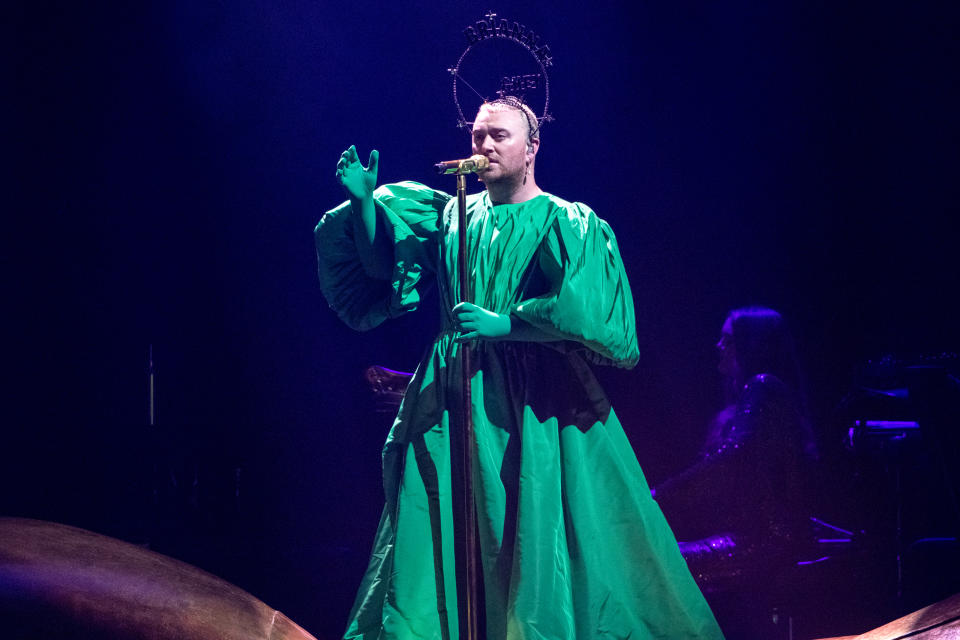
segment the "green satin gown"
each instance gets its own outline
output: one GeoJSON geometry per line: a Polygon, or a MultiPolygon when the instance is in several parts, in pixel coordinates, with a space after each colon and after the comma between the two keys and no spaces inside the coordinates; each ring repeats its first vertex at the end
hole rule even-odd
{"type": "MultiPolygon", "coordinates": [[[[475,433],[474,479],[488,640],[717,639],[723,636],[678,550],[674,536],[653,498],[630,444],[586,361],[632,368],[638,358],[633,302],[617,244],[610,227],[587,207],[545,194],[519,204],[493,205],[485,192],[468,197],[468,266],[476,304],[542,330],[555,342],[475,341],[472,347],[472,411],[475,433]]],[[[450,310],[458,303],[456,199],[412,181],[378,187],[374,203],[394,247],[392,280],[371,279],[362,269],[354,244],[348,202],[326,213],[315,230],[321,286],[328,303],[349,326],[363,330],[416,308],[426,287],[438,286],[443,327],[417,368],[382,453],[386,502],[370,561],[349,619],[345,638],[397,640],[458,638],[451,489],[450,429],[455,427],[460,388],[462,353],[450,310]]]]}

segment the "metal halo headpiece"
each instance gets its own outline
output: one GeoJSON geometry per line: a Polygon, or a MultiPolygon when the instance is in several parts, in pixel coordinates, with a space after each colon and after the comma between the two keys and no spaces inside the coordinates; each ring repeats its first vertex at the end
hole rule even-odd
{"type": "Polygon", "coordinates": [[[543,43],[538,35],[517,22],[500,19],[492,11],[488,11],[483,20],[479,20],[464,30],[468,44],[454,67],[449,68],[453,82],[453,95],[458,117],[458,127],[470,129],[473,124],[465,118],[462,97],[458,91],[458,84],[462,84],[479,98],[479,104],[495,102],[508,105],[523,111],[522,106],[528,107],[535,115],[537,123],[529,123],[531,132],[538,131],[542,123],[554,120],[549,111],[549,79],[547,70],[553,63],[549,46],[543,43]],[[465,65],[470,59],[482,56],[481,47],[488,50],[486,57],[496,58],[464,74],[465,65]],[[491,52],[489,43],[499,43],[508,45],[491,52]],[[473,82],[468,81],[464,75],[470,76],[473,82]]]}

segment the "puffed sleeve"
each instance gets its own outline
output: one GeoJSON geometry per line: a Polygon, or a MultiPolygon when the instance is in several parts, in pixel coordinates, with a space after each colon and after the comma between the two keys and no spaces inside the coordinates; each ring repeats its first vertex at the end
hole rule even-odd
{"type": "Polygon", "coordinates": [[[424,275],[436,272],[438,225],[439,215],[450,196],[415,182],[402,182],[378,187],[374,193],[376,211],[383,223],[393,248],[393,268],[390,280],[379,280],[368,275],[362,267],[354,240],[350,205],[348,201],[325,213],[314,231],[321,290],[329,305],[348,326],[361,331],[376,327],[385,320],[416,309],[426,288],[433,284],[434,280],[424,275]]]}
{"type": "Polygon", "coordinates": [[[633,368],[639,359],[633,299],[614,233],[606,222],[602,220],[588,207],[580,203],[564,203],[548,231],[541,248],[539,264],[552,283],[550,291],[542,296],[523,300],[511,309],[511,313],[522,320],[562,340],[573,342],[588,360],[600,364],[611,364],[625,368],[633,368]]]}

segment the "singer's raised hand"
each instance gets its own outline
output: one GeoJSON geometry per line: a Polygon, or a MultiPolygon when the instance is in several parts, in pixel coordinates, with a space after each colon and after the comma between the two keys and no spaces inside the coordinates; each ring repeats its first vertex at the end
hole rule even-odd
{"type": "Polygon", "coordinates": [[[368,167],[363,167],[359,161],[355,146],[351,145],[341,156],[337,164],[336,176],[350,201],[354,230],[354,239],[362,267],[369,276],[382,280],[388,280],[392,273],[392,250],[390,242],[382,228],[384,223],[377,218],[373,193],[377,183],[378,163],[378,152],[374,149],[370,154],[368,167]]]}
{"type": "Polygon", "coordinates": [[[360,163],[355,146],[351,145],[347,150],[343,152],[337,164],[336,177],[351,200],[362,201],[371,198],[377,183],[378,165],[379,154],[377,150],[371,150],[367,167],[363,167],[360,163]]]}

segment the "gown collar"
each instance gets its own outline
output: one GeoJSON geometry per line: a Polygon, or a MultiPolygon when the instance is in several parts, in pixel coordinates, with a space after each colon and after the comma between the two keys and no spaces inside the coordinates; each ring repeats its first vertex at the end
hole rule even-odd
{"type": "Polygon", "coordinates": [[[501,229],[512,216],[541,198],[548,197],[548,193],[544,192],[528,200],[518,203],[509,203],[494,205],[491,200],[488,193],[485,189],[481,195],[481,204],[487,211],[494,223],[495,228],[501,229]]]}

